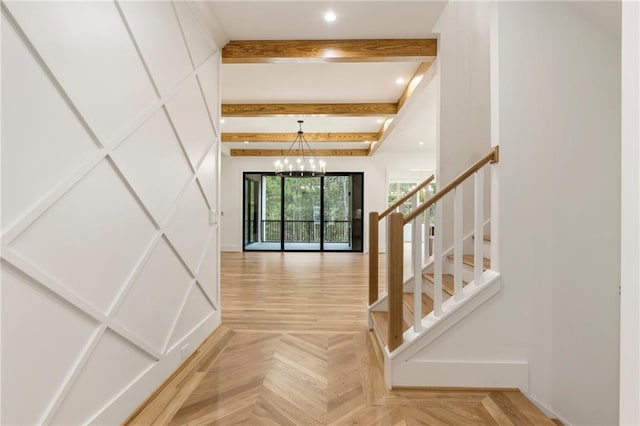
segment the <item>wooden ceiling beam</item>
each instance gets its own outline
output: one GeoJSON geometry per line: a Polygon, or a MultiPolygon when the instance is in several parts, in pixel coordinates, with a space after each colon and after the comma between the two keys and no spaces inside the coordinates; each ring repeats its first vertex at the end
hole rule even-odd
{"type": "MultiPolygon", "coordinates": [[[[403,107],[412,99],[412,95],[418,87],[427,85],[433,78],[436,72],[435,68],[432,68],[432,62],[423,62],[418,68],[398,101],[398,114],[400,114],[403,107]]],[[[390,117],[382,125],[378,133],[378,140],[371,144],[368,151],[368,155],[371,156],[376,152],[385,141],[389,133],[389,129],[395,117],[390,117]]]]}
{"type": "Polygon", "coordinates": [[[229,42],[222,50],[222,63],[262,63],[285,62],[368,62],[421,61],[435,58],[437,53],[437,39],[355,39],[350,40],[234,40],[229,42]]]}
{"type": "MultiPolygon", "coordinates": [[[[230,152],[231,156],[270,157],[282,157],[286,155],[287,150],[273,149],[231,149],[230,152]]],[[[368,149],[319,149],[312,152],[318,157],[344,157],[363,156],[367,156],[369,152],[368,149]]]]}
{"type": "Polygon", "coordinates": [[[430,68],[433,62],[432,61],[428,62],[422,62],[410,80],[403,93],[397,102],[398,106],[397,108],[399,112],[413,92],[420,83],[430,68]]]}
{"type": "MultiPolygon", "coordinates": [[[[305,131],[304,136],[308,142],[360,142],[373,141],[378,140],[379,132],[329,132],[307,133],[305,131]]],[[[223,132],[221,135],[221,142],[285,142],[292,143],[295,139],[298,133],[227,133],[223,132]]]]}
{"type": "Polygon", "coordinates": [[[222,117],[253,117],[268,116],[301,115],[340,116],[381,116],[394,115],[398,112],[397,103],[266,103],[262,104],[256,103],[244,104],[222,104],[222,109],[221,113],[222,117]]]}

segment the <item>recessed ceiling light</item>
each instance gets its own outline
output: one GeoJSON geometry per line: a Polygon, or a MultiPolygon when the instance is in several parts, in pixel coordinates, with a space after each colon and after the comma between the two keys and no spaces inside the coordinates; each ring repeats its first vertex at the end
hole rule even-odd
{"type": "Polygon", "coordinates": [[[244,144],[248,144],[250,142],[248,141],[244,141],[244,144]]]}
{"type": "Polygon", "coordinates": [[[367,144],[371,141],[363,141],[363,143],[367,144]]]}
{"type": "Polygon", "coordinates": [[[400,77],[396,79],[396,83],[399,84],[399,85],[404,83],[406,81],[401,77],[400,77]]]}
{"type": "Polygon", "coordinates": [[[420,141],[422,142],[419,142],[419,145],[422,146],[424,145],[424,142],[420,141]]]}
{"type": "Polygon", "coordinates": [[[224,119],[220,119],[220,123],[222,124],[226,122],[225,121],[224,119]]]}
{"type": "Polygon", "coordinates": [[[336,16],[334,12],[330,11],[329,11],[325,13],[324,18],[326,22],[333,22],[336,20],[336,16]]]}
{"type": "Polygon", "coordinates": [[[375,121],[379,124],[380,124],[384,122],[384,119],[380,118],[375,121]]]}

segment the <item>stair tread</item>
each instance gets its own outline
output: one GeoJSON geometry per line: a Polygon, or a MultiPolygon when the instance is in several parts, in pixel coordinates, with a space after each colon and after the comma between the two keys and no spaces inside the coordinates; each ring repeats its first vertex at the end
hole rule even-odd
{"type": "MultiPolygon", "coordinates": [[[[373,320],[374,326],[378,331],[378,333],[381,338],[385,347],[388,345],[388,337],[389,319],[389,315],[387,311],[371,311],[371,315],[373,320]]],[[[410,325],[403,319],[403,332],[409,329],[410,325]]]]}
{"type": "MultiPolygon", "coordinates": [[[[453,296],[454,292],[454,276],[450,274],[443,274],[442,277],[443,278],[442,283],[442,288],[445,292],[451,296],[453,296]]],[[[435,282],[435,278],[434,274],[430,273],[426,273],[422,276],[433,284],[435,282]]],[[[463,280],[463,287],[469,283],[463,280]]]]}
{"type": "MultiPolygon", "coordinates": [[[[484,235],[483,237],[483,241],[487,242],[491,242],[491,236],[489,235],[484,235]]],[[[471,237],[475,239],[475,236],[473,236],[471,237]]]]}
{"type": "MultiPolygon", "coordinates": [[[[422,312],[423,316],[433,311],[433,300],[426,294],[422,293],[422,312]]],[[[403,293],[403,301],[404,303],[412,314],[414,313],[414,293],[403,293]]]]}
{"type": "MultiPolygon", "coordinates": [[[[463,264],[472,267],[474,266],[474,256],[472,255],[463,255],[463,264]]],[[[483,269],[485,270],[490,269],[490,259],[488,258],[483,258],[483,269]]],[[[446,257],[451,260],[455,259],[453,254],[450,254],[446,257]]]]}

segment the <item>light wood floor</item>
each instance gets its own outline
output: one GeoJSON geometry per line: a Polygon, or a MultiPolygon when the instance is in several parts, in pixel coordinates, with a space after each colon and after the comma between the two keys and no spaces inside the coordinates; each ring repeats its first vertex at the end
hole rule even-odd
{"type": "Polygon", "coordinates": [[[187,425],[217,424],[274,425],[356,424],[365,425],[536,425],[553,424],[518,391],[444,391],[386,390],[382,374],[382,357],[373,335],[367,329],[367,298],[366,255],[354,253],[222,253],[222,287],[223,325],[208,339],[150,402],[130,420],[129,424],[164,424],[187,425]]]}

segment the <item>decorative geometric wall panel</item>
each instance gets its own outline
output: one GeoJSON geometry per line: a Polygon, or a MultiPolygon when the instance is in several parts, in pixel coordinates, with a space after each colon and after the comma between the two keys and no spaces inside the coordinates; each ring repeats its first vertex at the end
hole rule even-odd
{"type": "Polygon", "coordinates": [[[105,403],[110,401],[135,381],[142,373],[153,365],[154,359],[111,331],[107,330],[84,366],[53,420],[53,424],[73,425],[86,424],[105,407],[105,403]]]}
{"type": "Polygon", "coordinates": [[[198,285],[194,285],[189,295],[186,303],[172,335],[168,347],[171,348],[178,342],[184,338],[189,332],[215,310],[213,308],[198,285]]]}
{"type": "Polygon", "coordinates": [[[214,145],[206,155],[198,171],[198,179],[202,187],[209,204],[213,209],[217,209],[217,200],[215,199],[216,189],[215,183],[217,176],[217,145],[214,145]]]}
{"type": "Polygon", "coordinates": [[[164,219],[192,174],[189,164],[182,151],[164,111],[160,109],[118,147],[114,154],[119,164],[135,191],[159,223],[164,219]]]}
{"type": "Polygon", "coordinates": [[[210,230],[210,226],[208,220],[208,210],[201,192],[194,181],[187,189],[180,206],[171,218],[166,230],[166,233],[192,271],[196,271],[199,262],[203,254],[210,230]]]}
{"type": "Polygon", "coordinates": [[[181,2],[2,2],[2,132],[1,173],[3,222],[0,255],[2,278],[2,369],[1,380],[3,404],[0,425],[56,424],[73,425],[96,421],[111,424],[121,423],[181,361],[165,352],[172,339],[182,339],[195,348],[220,320],[210,315],[219,304],[217,226],[208,224],[209,208],[217,200],[219,143],[207,110],[219,110],[218,92],[208,88],[206,102],[196,75],[204,74],[219,84],[218,65],[194,69],[184,33],[188,34],[196,62],[202,63],[216,48],[207,41],[192,10],[181,2]],[[197,272],[206,289],[209,301],[193,276],[197,272]],[[183,30],[174,7],[182,9],[183,30]],[[151,78],[162,96],[158,97],[151,78]],[[200,324],[197,334],[189,334],[200,324]]]}
{"type": "Polygon", "coordinates": [[[2,226],[3,232],[11,224],[65,178],[69,172],[76,169],[97,151],[98,147],[45,73],[19,38],[12,26],[2,15],[2,60],[13,65],[2,70],[2,213],[2,226]],[[14,184],[20,181],[20,187],[14,184]]]}
{"type": "Polygon", "coordinates": [[[175,255],[165,240],[161,239],[140,274],[136,279],[115,316],[116,320],[126,328],[155,348],[158,352],[162,352],[178,314],[182,302],[192,280],[188,272],[175,255]]]}
{"type": "Polygon", "coordinates": [[[73,307],[42,288],[39,284],[33,283],[22,274],[3,264],[2,277],[2,394],[2,416],[0,423],[8,425],[19,425],[40,424],[48,408],[60,390],[66,378],[80,358],[91,337],[98,327],[97,323],[73,307]]]}
{"type": "Polygon", "coordinates": [[[198,77],[203,90],[204,96],[213,122],[217,133],[219,129],[219,102],[217,101],[219,98],[219,84],[217,76],[219,75],[220,53],[216,53],[203,64],[198,73],[198,77]]]}
{"type": "Polygon", "coordinates": [[[108,142],[119,132],[128,127],[157,99],[150,81],[121,18],[114,2],[16,2],[7,2],[10,10],[21,25],[62,85],[103,143],[108,142]]]}
{"type": "Polygon", "coordinates": [[[218,243],[217,238],[217,230],[214,230],[212,237],[208,245],[202,265],[197,275],[198,281],[204,291],[209,297],[210,300],[217,301],[218,297],[217,290],[218,286],[217,253],[217,247],[218,243]]]}
{"type": "Polygon", "coordinates": [[[170,2],[159,1],[151,2],[130,2],[126,1],[120,3],[121,7],[134,35],[153,78],[161,94],[165,94],[174,87],[193,70],[182,34],[173,7],[170,2]]]}
{"type": "Polygon", "coordinates": [[[185,2],[180,1],[174,3],[180,20],[190,53],[196,67],[202,64],[216,49],[209,40],[207,36],[203,33],[202,29],[196,20],[189,8],[185,2]]]}
{"type": "Polygon", "coordinates": [[[171,119],[174,124],[179,137],[194,167],[199,165],[203,156],[215,138],[207,112],[203,97],[195,77],[195,75],[184,82],[180,87],[177,94],[170,99],[166,104],[171,119]]]}
{"type": "Polygon", "coordinates": [[[146,249],[156,231],[149,220],[124,185],[109,163],[105,160],[97,166],[10,245],[14,250],[76,294],[103,312],[107,310],[146,249]]]}

